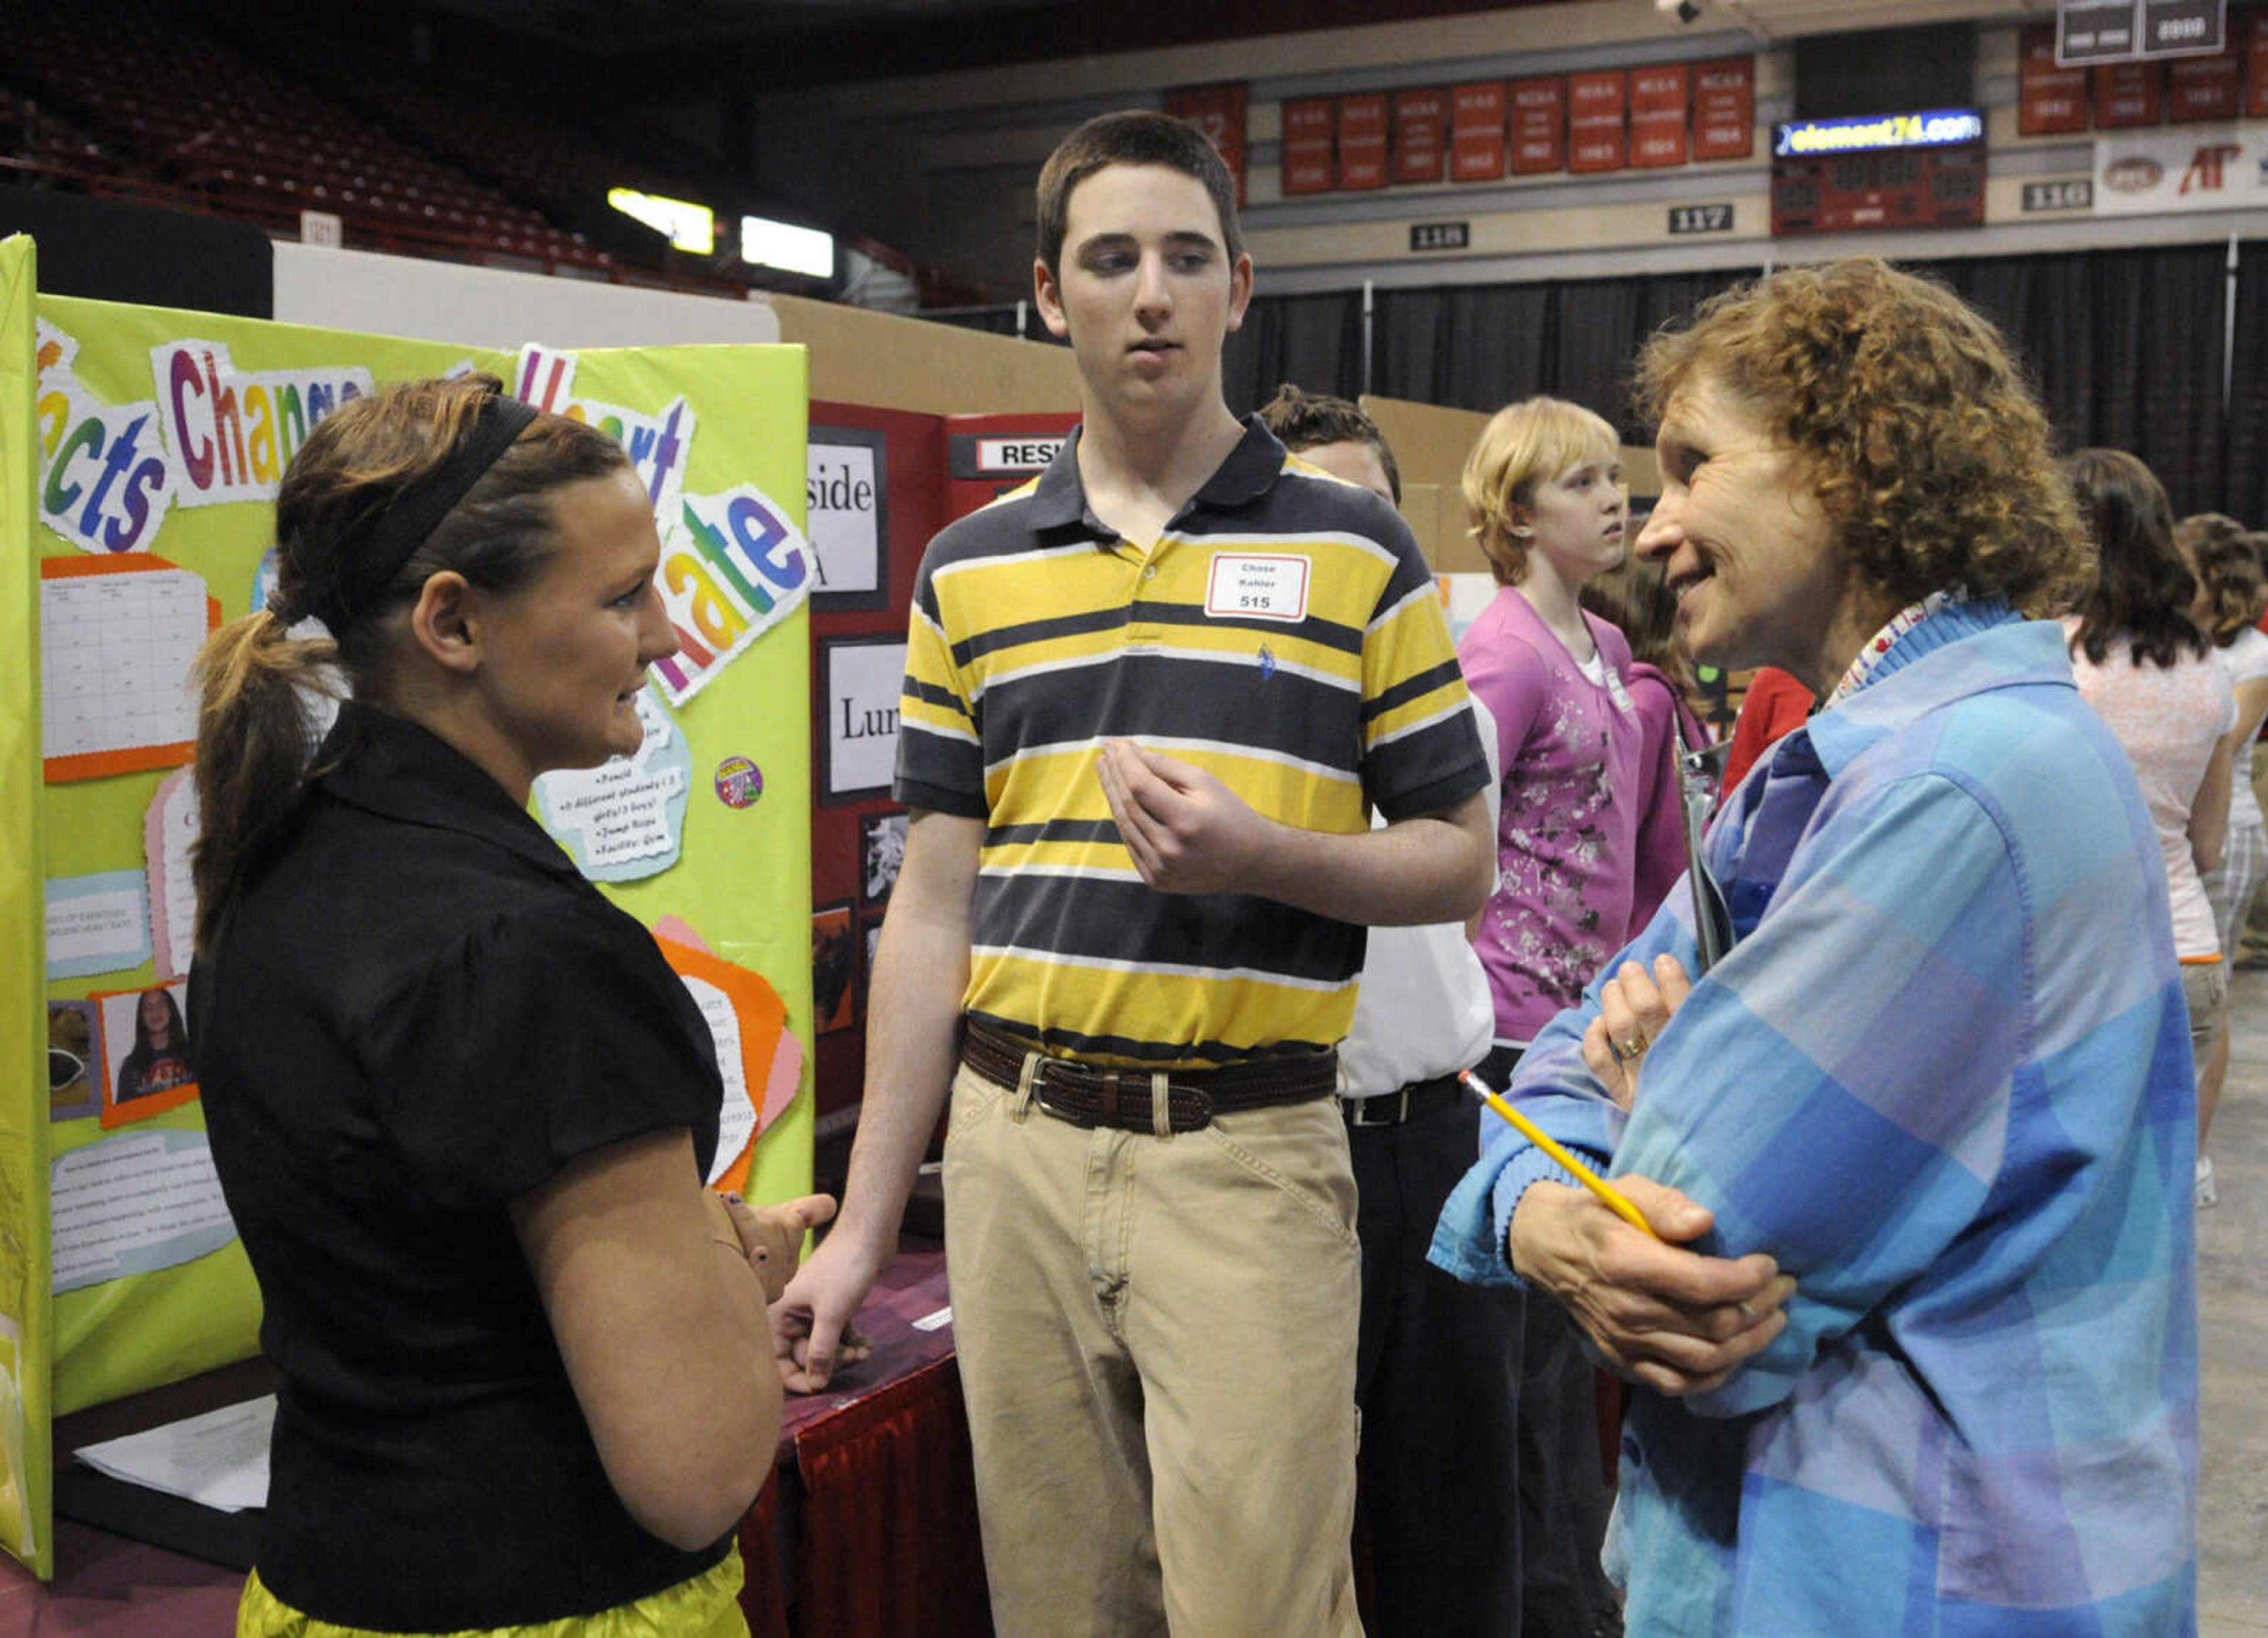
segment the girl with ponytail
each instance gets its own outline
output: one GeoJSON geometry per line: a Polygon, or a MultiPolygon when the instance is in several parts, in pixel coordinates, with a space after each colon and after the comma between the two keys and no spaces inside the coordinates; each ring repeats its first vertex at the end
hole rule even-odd
{"type": "Polygon", "coordinates": [[[189,1006],[214,1161],[265,1298],[261,1345],[282,1375],[264,1540],[239,1610],[239,1634],[500,1632],[571,1620],[579,1631],[743,1634],[735,1527],[773,1465],[781,1398],[766,1314],[807,1227],[832,1213],[823,1196],[757,1213],[705,1190],[723,1092],[706,1025],[646,931],[598,893],[525,810],[534,776],[636,751],[645,667],[677,647],[652,580],[659,551],[648,498],[621,449],[596,430],[506,398],[492,377],[412,382],[345,406],[313,432],[284,479],[276,507],[278,588],[268,608],[214,635],[201,660],[196,930],[189,1006]],[[341,701],[335,724],[315,740],[324,694],[341,701]]]}

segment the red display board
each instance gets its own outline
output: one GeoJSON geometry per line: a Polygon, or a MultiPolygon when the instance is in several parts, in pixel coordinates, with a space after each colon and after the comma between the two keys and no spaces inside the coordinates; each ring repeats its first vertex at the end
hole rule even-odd
{"type": "Polygon", "coordinates": [[[816,534],[820,513],[854,503],[872,514],[877,547],[870,591],[813,596],[813,930],[815,1112],[821,1119],[858,1103],[863,1090],[865,1026],[872,953],[902,856],[907,816],[884,787],[847,790],[832,775],[850,744],[868,760],[894,765],[895,753],[879,753],[878,736],[895,736],[898,686],[919,562],[929,541],[946,525],[1028,481],[1045,466],[1079,418],[1068,413],[941,417],[816,400],[810,405],[810,508],[816,534]]]}
{"type": "Polygon", "coordinates": [[[1689,154],[1689,70],[1683,63],[1631,70],[1629,76],[1629,126],[1630,163],[1635,168],[1660,168],[1686,165],[1689,154]]]}
{"type": "Polygon", "coordinates": [[[1398,90],[1392,98],[1392,179],[1397,185],[1440,182],[1447,158],[1449,94],[1443,87],[1398,90]]]}
{"type": "Polygon", "coordinates": [[[1510,169],[1515,176],[1547,173],[1566,169],[1567,101],[1565,79],[1558,76],[1516,80],[1510,86],[1511,114],[1510,169]]]}
{"type": "MultiPolygon", "coordinates": [[[[814,594],[812,602],[814,815],[812,824],[814,1112],[821,1118],[858,1103],[862,1092],[867,958],[895,873],[887,857],[890,822],[903,816],[885,790],[850,797],[829,796],[828,772],[847,731],[866,732],[870,700],[850,701],[847,723],[841,690],[864,673],[848,660],[868,661],[864,672],[887,669],[887,650],[904,643],[920,557],[931,537],[946,523],[943,418],[816,400],[810,407],[812,515],[839,502],[860,507],[871,517],[877,547],[871,588],[841,595],[814,594]]],[[[869,678],[868,694],[887,686],[869,678]]]]}
{"type": "Polygon", "coordinates": [[[1388,182],[1389,99],[1384,92],[1342,97],[1338,101],[1337,185],[1342,191],[1367,191],[1383,187],[1388,182]]]}
{"type": "Polygon", "coordinates": [[[1753,56],[1718,60],[1692,65],[1692,159],[1697,162],[1743,159],[1753,155],[1755,140],[1755,63],[1753,56]]]}
{"type": "Polygon", "coordinates": [[[2084,67],[2060,68],[2055,62],[2056,27],[2052,23],[2027,27],[2021,35],[2018,129],[2021,136],[2085,132],[2090,126],[2090,100],[2088,71],[2084,67]]]}
{"type": "Polygon", "coordinates": [[[2091,68],[2095,126],[2100,129],[2154,126],[2162,122],[2165,63],[2139,62],[2102,65],[2091,68]]]}
{"type": "Polygon", "coordinates": [[[1329,193],[1336,184],[1337,99],[1324,97],[1285,100],[1282,106],[1283,129],[1280,189],[1286,195],[1329,193]]]}
{"type": "Polygon", "coordinates": [[[1569,137],[1568,170],[1576,174],[1624,169],[1628,162],[1628,72],[1617,69],[1568,76],[1569,137]]]}
{"type": "Polygon", "coordinates": [[[1247,165],[1247,87],[1241,81],[1169,91],[1162,99],[1165,112],[1189,121],[1201,129],[1221,154],[1235,182],[1236,198],[1240,206],[1244,202],[1247,165]]]}

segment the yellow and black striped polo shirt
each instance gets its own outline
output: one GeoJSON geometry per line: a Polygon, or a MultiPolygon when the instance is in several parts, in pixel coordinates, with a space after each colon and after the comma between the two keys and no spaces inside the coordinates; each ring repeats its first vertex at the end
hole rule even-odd
{"type": "Polygon", "coordinates": [[[975,902],[968,1014],[1077,1058],[1150,1066],[1208,1064],[1333,1046],[1347,1031],[1364,951],[1364,929],[1250,895],[1161,893],[1143,884],[1111,819],[1095,766],[1106,738],[1124,737],[1211,771],[1263,816],[1310,830],[1361,832],[1373,803],[1390,820],[1447,810],[1486,785],[1486,768],[1432,576],[1399,516],[1379,497],[1297,461],[1254,418],[1238,446],[1151,546],[1118,539],[1088,510],[1071,440],[1041,478],[941,532],[926,551],[915,591],[895,793],[905,804],[987,820],[975,902]]]}

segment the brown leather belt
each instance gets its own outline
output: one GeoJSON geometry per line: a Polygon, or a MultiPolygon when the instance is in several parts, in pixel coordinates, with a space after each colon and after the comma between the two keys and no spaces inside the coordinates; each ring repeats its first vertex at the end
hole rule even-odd
{"type": "MultiPolygon", "coordinates": [[[[1166,1071],[1167,1132],[1182,1133],[1203,1129],[1218,1115],[1313,1100],[1336,1091],[1336,1054],[1326,1051],[1246,1061],[1216,1068],[1166,1071]]],[[[1033,1075],[1034,1103],[1047,1113],[1077,1126],[1152,1132],[1158,1129],[1152,1101],[1153,1072],[1135,1069],[1101,1069],[1043,1054],[1033,1075]]],[[[972,1021],[965,1025],[960,1058],[970,1070],[1001,1087],[1014,1091],[1020,1084],[1026,1058],[1036,1048],[972,1021]]]]}

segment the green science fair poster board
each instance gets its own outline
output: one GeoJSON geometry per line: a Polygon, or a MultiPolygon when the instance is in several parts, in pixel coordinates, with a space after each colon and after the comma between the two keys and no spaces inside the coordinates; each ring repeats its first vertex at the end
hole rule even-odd
{"type": "Polygon", "coordinates": [[[30,240],[0,242],[0,688],[14,705],[0,714],[0,929],[8,987],[0,1028],[0,1546],[52,1575],[52,1419],[256,1353],[260,1297],[214,1178],[183,1018],[195,900],[187,862],[196,828],[191,780],[195,710],[186,667],[208,631],[263,604],[273,584],[272,499],[291,454],[326,415],[394,379],[479,370],[541,408],[586,420],[621,439],[652,500],[664,548],[659,579],[682,651],[653,669],[639,704],[647,738],[636,757],[540,780],[532,808],[587,875],[652,929],[711,1024],[726,1082],[715,1184],[775,1201],[809,1187],[812,1128],[802,1042],[810,1039],[808,592],[814,563],[803,531],[806,374],[802,348],[735,346],[508,353],[38,295],[30,240]]]}

